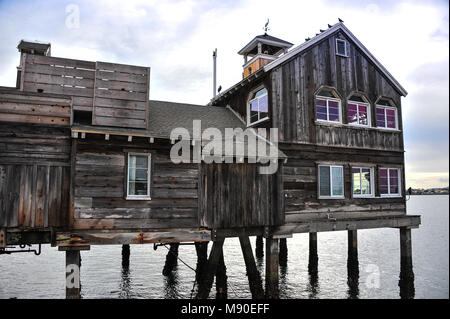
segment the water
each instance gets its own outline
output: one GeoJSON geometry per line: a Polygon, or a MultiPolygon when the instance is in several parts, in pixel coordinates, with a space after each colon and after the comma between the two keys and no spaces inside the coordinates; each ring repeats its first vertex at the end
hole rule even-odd
{"type": "MultiPolygon", "coordinates": [[[[280,298],[347,298],[356,292],[358,298],[399,298],[399,274],[400,270],[399,233],[397,229],[358,230],[359,260],[359,279],[350,291],[347,276],[347,232],[318,233],[318,250],[319,260],[317,278],[308,274],[308,234],[299,234],[288,240],[288,267],[280,269],[280,298]]],[[[159,247],[155,252],[152,245],[132,245],[129,271],[122,270],[121,259],[121,246],[92,246],[90,251],[83,251],[81,272],[82,298],[190,298],[195,275],[193,271],[179,262],[172,276],[166,278],[161,274],[167,252],[166,247],[159,247]]],[[[412,196],[407,205],[409,214],[422,214],[422,224],[420,228],[412,230],[415,298],[449,298],[449,196],[412,196]]],[[[65,254],[45,244],[41,255],[27,254],[0,255],[0,298],[65,298],[65,254]]],[[[227,268],[229,298],[251,298],[239,243],[238,239],[226,239],[224,247],[225,261],[227,268]]],[[[196,255],[194,246],[180,246],[179,257],[188,264],[195,268],[196,255]]],[[[264,260],[257,260],[257,265],[264,278],[264,260]]],[[[213,287],[210,297],[214,297],[215,287],[213,287]]],[[[251,238],[253,248],[255,245],[255,238],[251,238]]]]}

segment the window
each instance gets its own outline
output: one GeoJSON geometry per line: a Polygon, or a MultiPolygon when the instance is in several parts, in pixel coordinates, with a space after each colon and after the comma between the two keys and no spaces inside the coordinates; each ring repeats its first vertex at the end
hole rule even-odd
{"type": "Polygon", "coordinates": [[[353,167],[352,170],[352,189],[353,197],[373,197],[373,168],[353,167]]]}
{"type": "Polygon", "coordinates": [[[316,119],[319,121],[336,122],[341,123],[341,102],[336,93],[332,91],[326,90],[321,90],[316,97],[316,119]]]}
{"type": "Polygon", "coordinates": [[[350,97],[348,104],[348,124],[366,126],[370,126],[370,114],[369,103],[365,102],[362,97],[355,95],[350,97]]]}
{"type": "Polygon", "coordinates": [[[143,199],[150,200],[150,170],[151,154],[138,154],[128,153],[128,163],[127,186],[127,199],[143,199]]]}
{"type": "Polygon", "coordinates": [[[379,168],[379,184],[380,192],[381,196],[401,196],[400,189],[400,170],[396,168],[379,168]]]}
{"type": "Polygon", "coordinates": [[[376,108],[376,113],[377,127],[381,128],[392,129],[398,129],[397,109],[391,105],[391,104],[388,100],[382,99],[377,103],[376,108]]]}
{"type": "Polygon", "coordinates": [[[248,104],[247,119],[248,117],[247,124],[249,125],[257,123],[262,121],[268,119],[268,96],[267,89],[263,88],[253,94],[248,104]]]}
{"type": "Polygon", "coordinates": [[[338,55],[347,57],[347,48],[346,41],[341,39],[336,39],[336,54],[338,55]]]}
{"type": "Polygon", "coordinates": [[[343,170],[343,166],[337,166],[319,165],[319,198],[344,198],[344,189],[343,170]]]}

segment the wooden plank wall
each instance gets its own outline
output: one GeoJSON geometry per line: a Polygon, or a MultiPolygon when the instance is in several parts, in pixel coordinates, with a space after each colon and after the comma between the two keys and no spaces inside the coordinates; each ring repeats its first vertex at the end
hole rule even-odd
{"type": "Polygon", "coordinates": [[[341,146],[366,147],[387,150],[403,150],[403,137],[402,132],[388,132],[376,129],[375,103],[379,97],[387,97],[392,99],[398,108],[399,122],[399,128],[402,129],[402,123],[400,94],[375,66],[348,40],[349,57],[343,57],[335,55],[335,37],[344,38],[344,34],[336,33],[272,71],[271,76],[273,119],[274,126],[279,128],[279,141],[309,143],[334,146],[341,146]],[[342,115],[344,125],[324,125],[315,122],[315,92],[322,86],[334,87],[341,97],[342,103],[342,115]],[[347,98],[356,91],[364,93],[371,105],[372,128],[361,129],[345,125],[347,121],[347,98]]]}
{"type": "Polygon", "coordinates": [[[14,90],[0,90],[0,121],[11,122],[34,123],[43,124],[62,125],[67,126],[70,124],[71,108],[71,100],[68,96],[64,98],[51,95],[43,95],[39,96],[14,90]]]}
{"type": "MultiPolygon", "coordinates": [[[[322,218],[327,218],[327,214],[331,213],[334,218],[358,218],[365,217],[401,215],[406,213],[405,197],[393,198],[380,198],[378,187],[377,169],[375,169],[375,198],[352,198],[351,193],[352,185],[350,164],[369,164],[376,167],[385,166],[403,168],[404,158],[402,152],[389,152],[385,151],[335,148],[316,146],[299,145],[284,143],[279,147],[288,157],[288,162],[284,165],[283,172],[286,217],[286,222],[292,222],[322,218]],[[336,162],[344,167],[344,185],[345,199],[318,199],[317,162],[336,162]]],[[[405,185],[404,175],[402,175],[401,185],[405,185]]]]}
{"type": "Polygon", "coordinates": [[[173,228],[198,228],[198,164],[173,164],[170,159],[170,144],[165,141],[149,144],[148,139],[136,137],[129,143],[126,136],[111,136],[109,141],[104,141],[104,136],[87,134],[86,139],[78,139],[76,143],[76,152],[74,188],[74,229],[144,230],[166,229],[173,228]],[[128,151],[139,152],[152,152],[153,161],[151,194],[152,200],[125,200],[126,184],[126,157],[128,151]]]}
{"type": "Polygon", "coordinates": [[[27,230],[34,228],[63,227],[67,225],[69,217],[70,160],[70,129],[64,127],[17,123],[0,122],[0,227],[17,228],[27,230]]]}
{"type": "Polygon", "coordinates": [[[122,127],[147,128],[148,118],[149,82],[150,68],[116,64],[100,62],[96,62],[96,66],[94,94],[94,102],[93,125],[114,126],[122,127]]]}
{"type": "Polygon", "coordinates": [[[282,174],[264,175],[259,173],[258,164],[245,163],[237,164],[215,163],[209,164],[201,163],[201,173],[200,190],[199,206],[200,225],[211,228],[236,228],[280,225],[284,223],[284,201],[281,187],[282,183],[282,174]]]}

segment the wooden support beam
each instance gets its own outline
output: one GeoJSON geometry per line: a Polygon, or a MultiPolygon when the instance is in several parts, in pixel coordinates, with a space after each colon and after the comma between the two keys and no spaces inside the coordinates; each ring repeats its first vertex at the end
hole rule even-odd
{"type": "Polygon", "coordinates": [[[255,252],[256,258],[263,258],[264,256],[264,245],[263,236],[257,236],[256,239],[256,245],[255,252]]]}
{"type": "Polygon", "coordinates": [[[81,261],[80,250],[67,250],[66,253],[66,299],[81,299],[81,288],[80,273],[81,261]]]}
{"type": "Polygon", "coordinates": [[[196,278],[197,282],[199,282],[202,274],[204,273],[206,265],[207,265],[208,257],[207,253],[208,251],[208,242],[195,242],[195,246],[197,255],[196,274],[196,278]]]}
{"type": "Polygon", "coordinates": [[[213,242],[213,244],[207,263],[205,271],[200,279],[199,286],[197,294],[196,299],[207,299],[209,295],[214,279],[214,277],[219,261],[221,255],[224,242],[223,238],[213,242]]]}
{"type": "Polygon", "coordinates": [[[130,247],[129,243],[124,245],[122,245],[122,268],[124,269],[128,269],[129,267],[130,248],[130,247]]]}
{"type": "Polygon", "coordinates": [[[310,274],[313,273],[317,273],[318,267],[318,260],[317,239],[317,233],[313,232],[315,233],[309,233],[309,258],[308,267],[310,274]]]}
{"type": "Polygon", "coordinates": [[[239,239],[246,267],[246,272],[248,277],[249,285],[253,300],[254,299],[264,299],[264,290],[262,284],[262,280],[259,272],[256,266],[255,260],[253,254],[251,244],[248,236],[240,236],[239,239]]]}
{"type": "Polygon", "coordinates": [[[227,283],[226,266],[224,260],[223,249],[222,247],[219,262],[216,271],[216,299],[227,299],[228,297],[227,283]]]}
{"type": "Polygon", "coordinates": [[[274,239],[273,237],[267,237],[266,240],[266,275],[265,279],[266,283],[266,299],[279,299],[279,246],[278,239],[274,239]]]}
{"type": "Polygon", "coordinates": [[[280,238],[279,247],[279,262],[281,267],[287,267],[288,253],[287,243],[287,239],[285,238],[280,238]]]}
{"type": "Polygon", "coordinates": [[[166,259],[164,267],[162,273],[165,277],[170,275],[177,264],[178,255],[179,243],[172,243],[166,256],[166,259]]]}
{"type": "Polygon", "coordinates": [[[411,299],[415,297],[414,277],[412,257],[412,250],[411,229],[407,227],[401,227],[400,230],[400,252],[401,256],[400,261],[400,279],[399,283],[400,291],[400,297],[403,299],[411,299]]]}
{"type": "Polygon", "coordinates": [[[348,281],[347,281],[349,289],[348,291],[350,299],[355,299],[359,297],[359,270],[358,251],[357,230],[348,230],[348,250],[347,269],[347,273],[348,281]]]}

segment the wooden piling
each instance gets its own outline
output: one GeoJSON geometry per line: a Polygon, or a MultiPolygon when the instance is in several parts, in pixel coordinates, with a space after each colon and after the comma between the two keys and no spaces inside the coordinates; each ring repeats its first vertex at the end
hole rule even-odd
{"type": "Polygon", "coordinates": [[[358,249],[357,230],[348,230],[348,249],[347,270],[347,274],[348,280],[347,280],[349,291],[348,289],[348,294],[350,299],[354,299],[358,298],[359,294],[359,268],[358,253],[358,249]]]}
{"type": "Polygon", "coordinates": [[[196,279],[198,283],[200,279],[204,271],[207,263],[208,257],[208,253],[207,255],[208,249],[208,242],[196,242],[195,245],[197,255],[196,274],[196,279]]]}
{"type": "Polygon", "coordinates": [[[197,294],[196,299],[207,299],[209,295],[214,279],[214,276],[219,262],[221,253],[222,255],[222,250],[224,242],[223,238],[214,241],[207,263],[206,262],[205,271],[201,274],[199,282],[199,286],[197,294]]]}
{"type": "Polygon", "coordinates": [[[165,264],[162,273],[165,276],[169,276],[177,264],[178,254],[179,243],[171,243],[170,246],[169,251],[167,252],[165,264]]]}
{"type": "Polygon", "coordinates": [[[266,238],[266,279],[265,277],[266,285],[266,299],[279,299],[279,246],[278,239],[271,237],[266,238]]]}
{"type": "Polygon", "coordinates": [[[227,299],[228,296],[227,291],[227,283],[226,266],[224,260],[223,249],[222,247],[219,260],[216,271],[216,299],[227,299]]]}
{"type": "Polygon", "coordinates": [[[256,245],[255,252],[256,258],[263,258],[264,256],[264,244],[263,237],[261,236],[257,236],[256,239],[256,245]]]}
{"type": "Polygon", "coordinates": [[[264,299],[264,290],[262,284],[262,280],[259,272],[256,266],[256,263],[254,258],[250,241],[248,236],[240,236],[239,239],[246,267],[246,272],[248,277],[249,285],[253,300],[254,299],[264,299]]]}
{"type": "Polygon", "coordinates": [[[80,273],[81,261],[80,250],[67,250],[66,253],[66,299],[81,299],[81,288],[80,273]]]}
{"type": "Polygon", "coordinates": [[[400,261],[401,262],[400,269],[400,278],[399,282],[400,292],[400,297],[403,299],[411,299],[415,297],[414,276],[412,258],[412,250],[411,229],[408,227],[400,227],[400,252],[401,256],[400,261]]]}
{"type": "Polygon", "coordinates": [[[312,232],[310,233],[309,234],[309,257],[308,268],[310,273],[317,273],[318,267],[318,260],[317,239],[317,234],[316,232],[312,232]]]}
{"type": "Polygon", "coordinates": [[[287,267],[288,253],[287,243],[287,239],[285,238],[280,238],[279,247],[279,261],[280,267],[287,267]]]}
{"type": "Polygon", "coordinates": [[[129,267],[130,248],[130,245],[126,244],[124,245],[122,245],[122,268],[124,269],[128,269],[129,267]]]}

